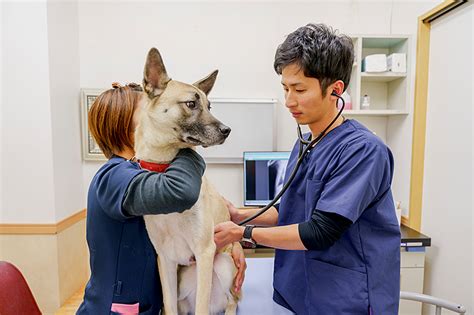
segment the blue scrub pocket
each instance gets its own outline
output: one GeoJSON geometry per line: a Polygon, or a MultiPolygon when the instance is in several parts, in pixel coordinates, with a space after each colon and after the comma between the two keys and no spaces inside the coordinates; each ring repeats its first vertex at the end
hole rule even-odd
{"type": "MultiPolygon", "coordinates": [[[[310,258],[306,257],[306,270],[308,282],[308,289],[306,299],[307,304],[312,314],[363,315],[367,315],[369,308],[367,281],[367,277],[366,273],[338,266],[310,258]]],[[[305,253],[310,255],[310,252],[305,253]]]]}
{"type": "Polygon", "coordinates": [[[306,221],[310,220],[320,196],[324,186],[324,182],[320,180],[318,180],[308,179],[306,183],[305,200],[305,219],[306,221]]]}

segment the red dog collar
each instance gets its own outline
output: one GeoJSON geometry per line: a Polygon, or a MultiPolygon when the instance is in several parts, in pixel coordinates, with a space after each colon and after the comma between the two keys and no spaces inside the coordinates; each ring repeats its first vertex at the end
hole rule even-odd
{"type": "Polygon", "coordinates": [[[147,169],[147,170],[156,172],[161,173],[165,172],[166,170],[170,165],[171,164],[161,164],[143,161],[144,160],[139,160],[139,164],[142,169],[147,169]]]}

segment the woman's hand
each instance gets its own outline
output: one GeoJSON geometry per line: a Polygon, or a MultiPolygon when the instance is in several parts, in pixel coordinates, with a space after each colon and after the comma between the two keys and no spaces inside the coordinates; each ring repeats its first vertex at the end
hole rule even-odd
{"type": "Polygon", "coordinates": [[[224,198],[223,198],[229,212],[231,217],[231,220],[236,223],[237,223],[243,220],[242,216],[241,218],[240,210],[233,205],[230,201],[224,198]]]}
{"type": "Polygon", "coordinates": [[[230,221],[228,221],[217,224],[214,229],[214,240],[216,244],[217,250],[218,250],[231,243],[240,241],[243,237],[244,227],[238,225],[230,221]]]}
{"type": "Polygon", "coordinates": [[[234,292],[238,293],[241,289],[245,276],[245,271],[247,267],[245,259],[245,257],[243,249],[239,242],[235,242],[233,243],[232,252],[232,257],[234,261],[234,263],[238,270],[236,275],[234,279],[234,292]]]}

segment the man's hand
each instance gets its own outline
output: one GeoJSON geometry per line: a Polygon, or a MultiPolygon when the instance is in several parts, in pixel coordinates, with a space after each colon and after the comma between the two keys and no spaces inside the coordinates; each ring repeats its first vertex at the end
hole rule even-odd
{"type": "Polygon", "coordinates": [[[245,259],[245,257],[243,249],[239,242],[235,242],[233,243],[232,252],[232,257],[234,261],[234,263],[238,270],[236,275],[234,279],[234,292],[238,293],[241,289],[245,276],[245,271],[247,267],[245,259]]]}
{"type": "Polygon", "coordinates": [[[222,248],[228,244],[235,242],[239,242],[243,237],[244,227],[238,225],[230,221],[226,221],[228,222],[223,222],[216,225],[214,229],[214,240],[216,244],[218,250],[222,248]]]}
{"type": "Polygon", "coordinates": [[[243,220],[241,217],[240,210],[233,205],[230,201],[224,198],[223,198],[229,212],[231,217],[231,220],[236,223],[237,223],[243,220]]]}

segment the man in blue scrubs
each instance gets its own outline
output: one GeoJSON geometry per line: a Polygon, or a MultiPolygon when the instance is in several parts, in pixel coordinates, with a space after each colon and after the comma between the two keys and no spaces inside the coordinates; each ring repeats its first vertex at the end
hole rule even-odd
{"type": "MultiPolygon", "coordinates": [[[[276,248],[274,272],[274,299],[276,303],[297,314],[370,314],[381,315],[398,313],[400,282],[400,232],[395,213],[391,189],[393,170],[393,157],[387,146],[376,136],[360,123],[340,116],[304,159],[296,176],[279,204],[251,222],[259,227],[248,226],[242,227],[234,224],[256,213],[258,209],[245,210],[229,205],[232,221],[221,223],[215,227],[215,241],[219,247],[244,237],[259,244],[276,248]]],[[[308,125],[311,133],[304,136],[315,138],[326,128],[337,115],[337,97],[331,93],[342,94],[349,84],[354,57],[354,53],[351,39],[322,24],[309,24],[292,32],[277,49],[274,65],[276,72],[281,75],[285,96],[286,106],[298,124],[308,125]]],[[[298,140],[291,154],[286,175],[286,180],[298,160],[298,140]]]]}

